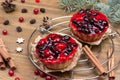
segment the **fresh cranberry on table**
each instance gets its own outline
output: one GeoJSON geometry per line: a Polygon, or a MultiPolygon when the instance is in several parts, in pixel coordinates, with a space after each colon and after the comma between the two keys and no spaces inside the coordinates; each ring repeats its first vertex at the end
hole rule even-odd
{"type": "Polygon", "coordinates": [[[14,71],[13,70],[9,70],[9,73],[8,71],[9,76],[14,76],[14,71]]]}
{"type": "Polygon", "coordinates": [[[8,32],[5,28],[2,32],[3,35],[7,35],[8,33],[8,32]]]}
{"type": "Polygon", "coordinates": [[[38,14],[39,12],[40,11],[36,8],[33,10],[34,14],[38,14]]]}
{"type": "Polygon", "coordinates": [[[21,80],[19,79],[21,78],[17,77],[13,80],[21,80]]]}
{"type": "Polygon", "coordinates": [[[39,3],[41,1],[39,0],[35,0],[36,3],[39,3]]]}
{"type": "Polygon", "coordinates": [[[40,77],[44,77],[42,78],[46,77],[46,74],[44,72],[40,71],[39,72],[40,77]]]}
{"type": "Polygon", "coordinates": [[[47,75],[45,79],[46,80],[52,80],[52,77],[48,75],[47,75]]]}
{"type": "Polygon", "coordinates": [[[36,69],[35,71],[34,69],[34,74],[36,75],[40,75],[38,74],[40,73],[38,69],[36,69]]]}
{"type": "Polygon", "coordinates": [[[23,22],[24,20],[23,16],[22,18],[21,16],[19,19],[19,22],[23,22]]]}
{"type": "Polygon", "coordinates": [[[25,0],[21,0],[21,3],[25,3],[25,0]]]}

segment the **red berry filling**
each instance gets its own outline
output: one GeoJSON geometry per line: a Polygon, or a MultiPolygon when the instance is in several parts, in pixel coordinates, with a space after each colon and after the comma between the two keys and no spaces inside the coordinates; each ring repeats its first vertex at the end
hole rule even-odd
{"type": "Polygon", "coordinates": [[[97,34],[99,34],[105,32],[109,26],[107,17],[102,13],[95,10],[85,10],[81,9],[79,12],[75,13],[71,19],[71,23],[69,23],[73,26],[71,26],[72,28],[80,33],[89,34],[94,34],[92,35],[97,34]]]}
{"type": "Polygon", "coordinates": [[[48,36],[44,38],[39,41],[36,47],[36,53],[38,54],[41,61],[53,63],[62,61],[61,62],[64,60],[68,60],[72,58],[76,52],[78,47],[78,45],[74,39],[67,35],[63,35],[65,36],[58,34],[49,34],[48,36]]]}

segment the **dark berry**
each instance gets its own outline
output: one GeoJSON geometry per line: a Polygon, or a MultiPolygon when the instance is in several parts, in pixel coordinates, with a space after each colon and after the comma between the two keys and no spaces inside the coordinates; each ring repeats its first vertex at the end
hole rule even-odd
{"type": "Polygon", "coordinates": [[[64,37],[63,35],[63,40],[65,40],[65,41],[70,39],[70,37],[66,35],[64,37]]]}
{"type": "Polygon", "coordinates": [[[9,23],[9,20],[5,20],[3,24],[6,25],[10,24],[9,23]]]}
{"type": "Polygon", "coordinates": [[[20,11],[23,13],[27,13],[28,12],[26,8],[24,8],[20,11]]]}
{"type": "Polygon", "coordinates": [[[84,19],[84,21],[88,22],[89,20],[87,16],[85,16],[84,19]]]}
{"type": "Polygon", "coordinates": [[[45,79],[46,80],[52,80],[52,77],[48,75],[47,75],[45,79]]]}
{"type": "Polygon", "coordinates": [[[9,73],[8,71],[9,76],[14,76],[14,71],[13,70],[9,70],[9,73]]]}
{"type": "Polygon", "coordinates": [[[96,29],[94,30],[96,34],[97,33],[99,32],[99,29],[96,29]]]}
{"type": "Polygon", "coordinates": [[[17,33],[18,32],[22,32],[22,28],[19,26],[17,27],[16,28],[17,33]]]}
{"type": "Polygon", "coordinates": [[[46,78],[46,75],[43,71],[39,71],[39,75],[44,78],[45,76],[46,78]]]}
{"type": "Polygon", "coordinates": [[[99,29],[102,31],[104,28],[104,26],[99,26],[99,29]]]}
{"type": "Polygon", "coordinates": [[[72,50],[73,49],[69,46],[66,47],[68,48],[66,48],[68,52],[71,52],[72,50]]]}
{"type": "Polygon", "coordinates": [[[108,26],[108,22],[107,21],[103,21],[102,24],[104,26],[108,26]]]}
{"type": "Polygon", "coordinates": [[[47,12],[46,11],[45,8],[40,8],[40,12],[43,13],[47,12]]]}
{"type": "Polygon", "coordinates": [[[34,74],[36,75],[40,75],[38,74],[40,73],[38,69],[36,69],[35,71],[34,69],[34,74]]]}
{"type": "Polygon", "coordinates": [[[90,9],[87,9],[86,12],[87,15],[90,16],[92,12],[91,13],[90,9]]]}
{"type": "Polygon", "coordinates": [[[32,24],[36,23],[36,20],[35,19],[31,19],[30,22],[30,24],[32,24]]]}
{"type": "Polygon", "coordinates": [[[81,9],[79,12],[80,14],[84,12],[84,9],[81,9]]]}

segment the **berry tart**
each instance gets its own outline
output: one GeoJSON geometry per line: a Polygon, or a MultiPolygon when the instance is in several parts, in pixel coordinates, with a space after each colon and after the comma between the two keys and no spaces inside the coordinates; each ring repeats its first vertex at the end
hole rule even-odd
{"type": "Polygon", "coordinates": [[[70,23],[70,27],[73,34],[79,39],[80,39],[80,41],[88,43],[93,43],[93,44],[97,42],[98,43],[102,42],[101,41],[102,36],[106,33],[109,28],[109,24],[108,19],[104,14],[96,10],[91,10],[89,9],[85,10],[81,9],[80,11],[74,14],[73,15],[71,18],[70,23]]]}
{"type": "MultiPolygon", "coordinates": [[[[61,70],[66,68],[71,65],[71,63],[75,60],[73,59],[77,56],[78,58],[75,59],[79,59],[80,55],[79,49],[81,49],[79,48],[83,46],[75,40],[75,39],[68,35],[59,33],[60,34],[56,33],[51,33],[49,34],[43,38],[39,39],[36,45],[35,50],[37,57],[42,63],[43,65],[49,69],[54,70],[61,70]]],[[[78,64],[76,63],[76,61],[74,65],[78,64]]]]}

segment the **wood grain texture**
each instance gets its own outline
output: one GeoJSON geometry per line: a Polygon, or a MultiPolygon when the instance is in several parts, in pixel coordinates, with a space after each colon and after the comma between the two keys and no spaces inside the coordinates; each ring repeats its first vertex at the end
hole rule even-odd
{"type": "MultiPolygon", "coordinates": [[[[17,70],[15,72],[15,76],[11,77],[9,77],[8,72],[9,69],[7,69],[3,71],[0,70],[0,80],[14,80],[15,77],[20,77],[21,79],[22,80],[43,80],[45,79],[35,76],[33,72],[36,68],[33,65],[28,58],[27,47],[27,42],[29,37],[34,29],[41,24],[42,20],[42,19],[44,16],[48,16],[52,18],[58,17],[60,16],[69,15],[65,13],[64,12],[64,11],[59,8],[58,3],[59,0],[41,0],[41,2],[40,3],[36,3],[35,0],[26,0],[26,2],[25,3],[21,3],[20,0],[15,0],[15,2],[14,2],[16,5],[17,6],[15,11],[11,13],[5,13],[1,5],[0,7],[0,36],[3,40],[4,41],[8,51],[13,59],[17,67],[17,70]],[[33,9],[36,8],[42,8],[42,7],[46,9],[46,13],[40,13],[36,15],[33,14],[33,9]],[[18,37],[23,37],[25,39],[24,43],[19,45],[16,41],[18,37]],[[21,54],[17,53],[16,54],[15,48],[19,46],[21,46],[23,48],[23,52],[21,54]],[[15,31],[17,26],[21,26],[23,30],[23,31],[19,33],[15,31]],[[25,19],[26,20],[22,23],[18,22],[18,18],[20,17],[24,17],[25,19]],[[2,31],[3,29],[7,29],[8,31],[8,35],[2,35],[2,31]],[[9,20],[10,22],[10,24],[5,26],[6,25],[1,24],[5,20],[9,20]],[[28,13],[21,13],[21,9],[24,8],[28,9],[28,13]],[[36,19],[37,21],[36,23],[31,25],[29,22],[32,19],[36,19]]],[[[120,39],[116,38],[118,39],[114,39],[115,41],[115,54],[118,55],[114,57],[116,58],[114,59],[119,60],[120,55],[119,51],[120,45],[120,39]]],[[[116,71],[116,80],[119,80],[120,78],[120,67],[118,67],[118,69],[116,71]]],[[[120,25],[115,25],[115,26],[118,30],[120,33],[120,25]]],[[[0,5],[3,1],[5,0],[0,0],[0,5]]]]}

